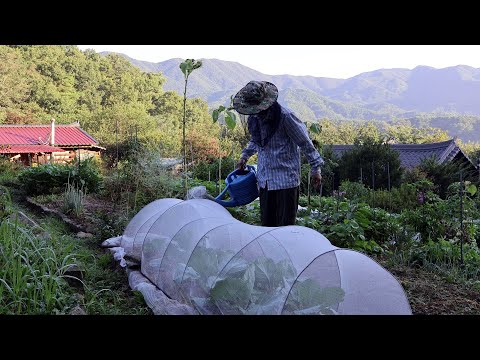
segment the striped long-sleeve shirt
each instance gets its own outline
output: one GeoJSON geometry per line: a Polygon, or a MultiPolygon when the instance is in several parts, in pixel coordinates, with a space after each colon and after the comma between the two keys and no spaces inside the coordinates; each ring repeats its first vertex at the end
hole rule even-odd
{"type": "MultiPolygon", "coordinates": [[[[295,187],[300,184],[300,149],[302,150],[310,164],[312,173],[316,172],[320,173],[320,168],[325,162],[313,145],[310,139],[305,125],[288,109],[281,107],[281,119],[277,130],[270,140],[263,148],[258,146],[250,140],[243,152],[241,158],[246,161],[258,151],[257,178],[258,184],[262,189],[268,186],[268,190],[277,190],[295,187]]],[[[262,132],[262,137],[266,136],[262,132]]],[[[261,131],[264,131],[261,126],[261,131]]]]}

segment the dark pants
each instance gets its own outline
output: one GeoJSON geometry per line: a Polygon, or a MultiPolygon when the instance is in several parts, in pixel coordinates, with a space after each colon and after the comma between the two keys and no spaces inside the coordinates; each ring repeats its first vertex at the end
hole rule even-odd
{"type": "Polygon", "coordinates": [[[294,187],[294,188],[275,190],[268,190],[268,188],[260,188],[260,192],[259,197],[260,201],[261,219],[262,226],[274,227],[279,226],[294,225],[295,223],[298,206],[299,194],[299,187],[294,187]]]}

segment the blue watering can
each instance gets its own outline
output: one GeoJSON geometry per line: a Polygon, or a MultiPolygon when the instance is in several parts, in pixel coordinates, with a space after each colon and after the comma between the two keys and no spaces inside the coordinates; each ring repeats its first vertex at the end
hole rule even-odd
{"type": "Polygon", "coordinates": [[[245,170],[235,170],[229,174],[225,180],[226,184],[226,188],[215,198],[216,202],[225,207],[232,207],[245,205],[256,199],[259,195],[256,176],[256,171],[253,166],[247,165],[245,170]],[[230,201],[224,201],[222,199],[228,191],[230,197],[230,201]]]}

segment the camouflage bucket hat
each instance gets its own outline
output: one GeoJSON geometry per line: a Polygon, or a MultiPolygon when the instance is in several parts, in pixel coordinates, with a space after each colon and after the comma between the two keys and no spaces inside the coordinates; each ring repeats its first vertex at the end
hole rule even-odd
{"type": "Polygon", "coordinates": [[[240,90],[235,96],[233,100],[233,106],[238,113],[247,115],[256,114],[270,107],[278,98],[278,88],[273,84],[266,81],[250,81],[247,85],[240,90]]]}

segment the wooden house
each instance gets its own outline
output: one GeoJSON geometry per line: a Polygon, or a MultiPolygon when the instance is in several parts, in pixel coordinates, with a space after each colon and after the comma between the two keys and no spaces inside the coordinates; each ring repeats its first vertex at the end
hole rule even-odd
{"type": "Polygon", "coordinates": [[[101,147],[95,139],[81,128],[78,122],[67,125],[56,125],[53,118],[50,125],[0,125],[0,155],[6,156],[12,161],[20,161],[28,166],[42,164],[51,162],[56,163],[65,163],[77,157],[81,160],[94,156],[100,156],[100,151],[106,149],[101,147]]]}

